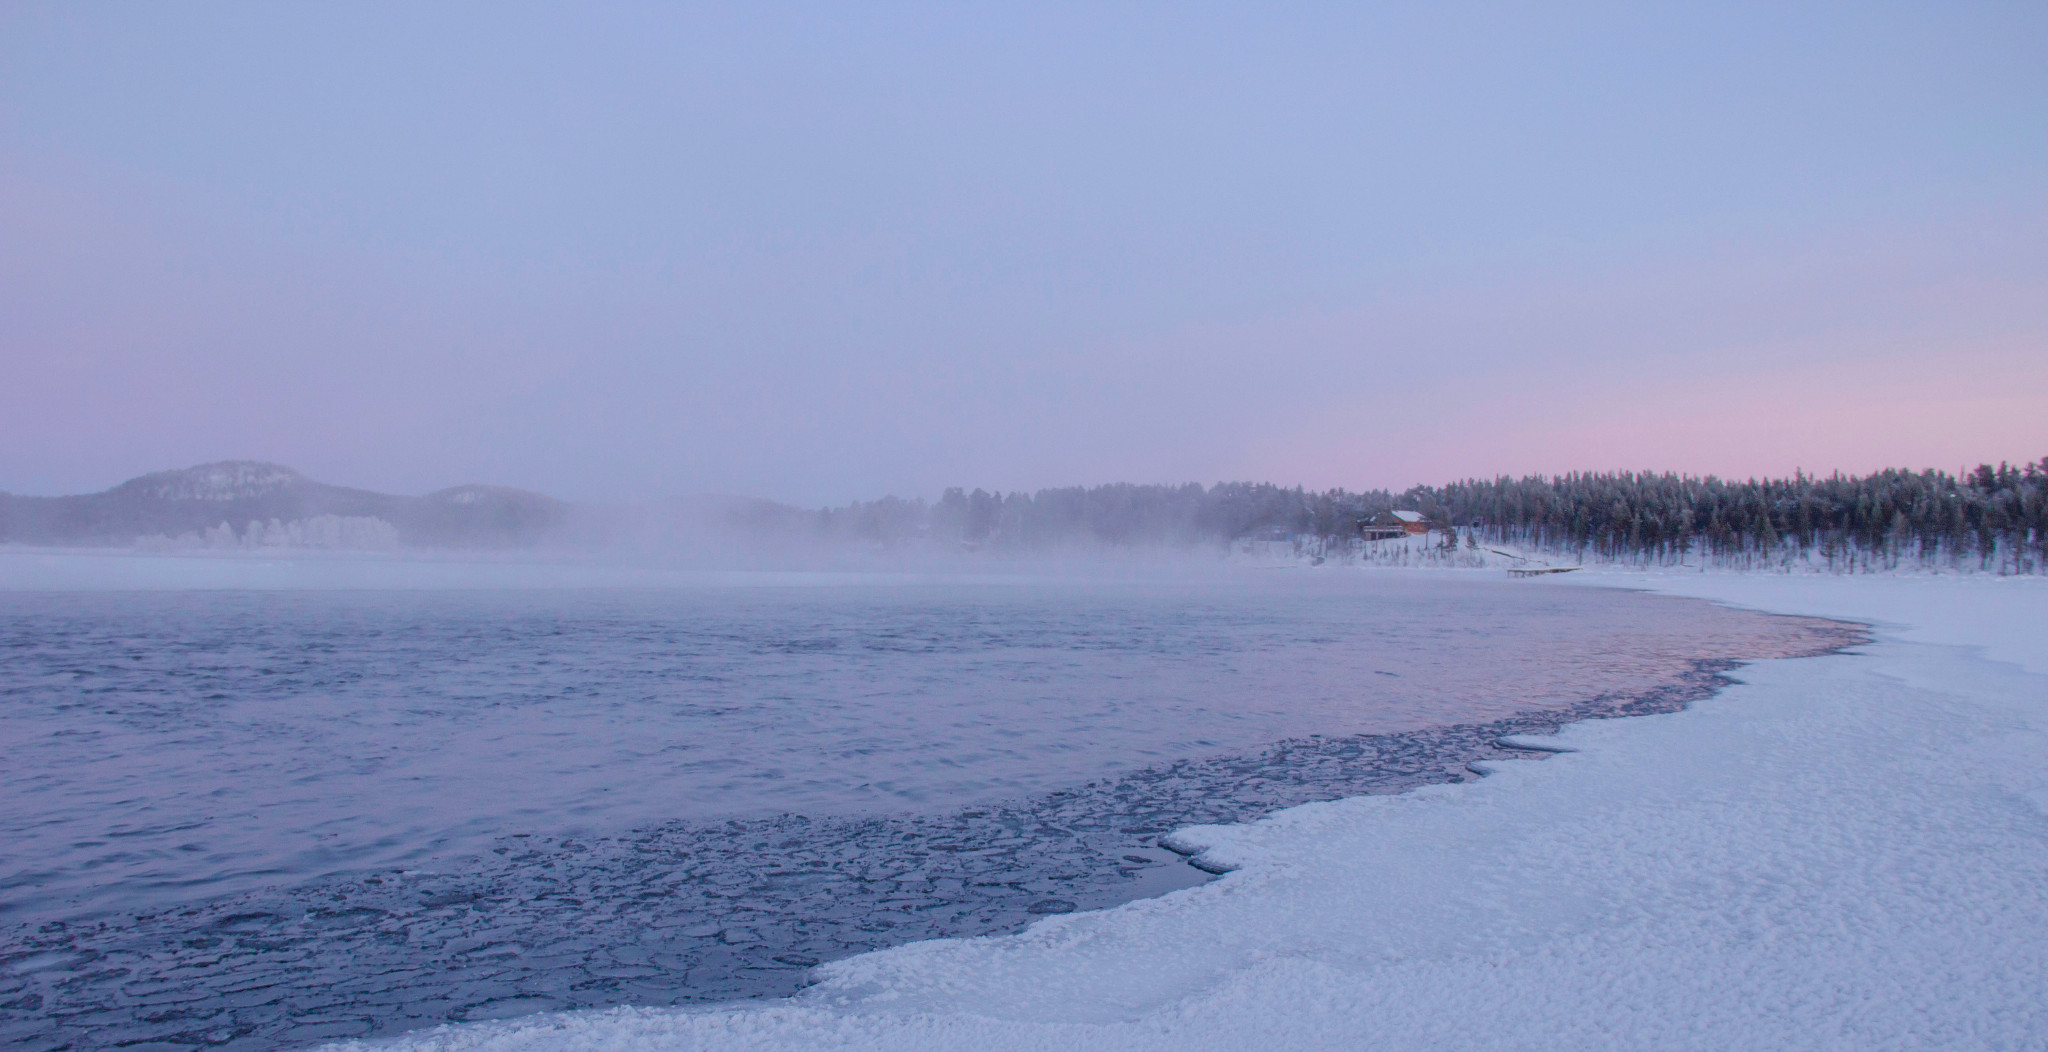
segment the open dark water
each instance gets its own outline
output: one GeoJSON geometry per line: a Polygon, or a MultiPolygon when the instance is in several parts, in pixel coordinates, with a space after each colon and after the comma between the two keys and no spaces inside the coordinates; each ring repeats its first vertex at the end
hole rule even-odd
{"type": "Polygon", "coordinates": [[[1465,778],[1470,761],[1507,754],[1494,739],[1590,716],[1669,710],[1709,691],[1732,661],[1819,651],[1853,638],[1843,627],[1616,591],[1403,575],[1274,573],[1194,583],[840,584],[607,591],[0,593],[0,1039],[12,1047],[280,1047],[550,1009],[787,994],[816,962],[920,938],[1011,930],[1042,914],[1107,905],[1205,879],[1156,843],[1174,825],[1243,819],[1304,801],[1465,778]]]}

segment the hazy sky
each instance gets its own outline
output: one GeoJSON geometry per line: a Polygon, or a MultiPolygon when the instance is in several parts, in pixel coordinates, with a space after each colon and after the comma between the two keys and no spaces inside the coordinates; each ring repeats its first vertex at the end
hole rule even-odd
{"type": "Polygon", "coordinates": [[[2048,456],[2048,4],[1807,5],[998,5],[30,4],[0,3],[0,490],[46,493],[94,490],[145,471],[231,457],[281,460],[323,480],[410,493],[481,480],[587,499],[726,490],[810,503],[968,487],[1239,479],[1360,488],[1504,473],[1648,467],[1735,475],[2048,456]]]}

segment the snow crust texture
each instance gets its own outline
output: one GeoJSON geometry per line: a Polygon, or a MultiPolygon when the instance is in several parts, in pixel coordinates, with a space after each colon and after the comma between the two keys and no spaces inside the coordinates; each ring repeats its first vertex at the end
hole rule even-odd
{"type": "Polygon", "coordinates": [[[1681,713],[1571,725],[1546,742],[1575,752],[1493,764],[1494,776],[1475,782],[1299,806],[1245,825],[1184,828],[1172,840],[1232,873],[1206,885],[1096,913],[1051,917],[1014,936],[918,943],[824,965],[818,985],[791,1000],[695,1010],[626,1009],[454,1027],[413,1035],[402,1046],[417,1049],[1115,1049],[1284,1048],[2035,1049],[2048,1043],[2048,658],[2038,643],[2048,592],[2036,582],[1716,578],[1694,582],[1615,577],[1607,583],[1651,585],[1782,612],[1868,619],[1880,627],[1879,641],[1856,652],[1747,666],[1738,685],[1681,713]]]}

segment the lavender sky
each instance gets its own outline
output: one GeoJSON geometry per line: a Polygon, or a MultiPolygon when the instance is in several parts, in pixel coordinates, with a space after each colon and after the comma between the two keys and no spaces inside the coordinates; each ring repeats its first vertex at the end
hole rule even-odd
{"type": "Polygon", "coordinates": [[[409,493],[476,480],[595,500],[730,491],[812,503],[973,487],[1238,479],[1360,488],[1504,473],[1650,468],[1733,474],[1961,465],[2048,452],[2048,4],[1911,5],[1030,5],[30,4],[0,3],[0,489],[37,494],[94,490],[146,471],[224,458],[276,459],[326,481],[409,493]]]}

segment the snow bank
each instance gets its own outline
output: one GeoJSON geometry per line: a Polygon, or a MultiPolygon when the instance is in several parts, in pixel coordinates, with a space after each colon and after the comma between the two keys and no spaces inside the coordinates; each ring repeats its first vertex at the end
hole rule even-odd
{"type": "Polygon", "coordinates": [[[1700,545],[1681,550],[1672,546],[1607,551],[1589,546],[1555,544],[1539,545],[1487,536],[1485,531],[1464,530],[1374,539],[1337,539],[1299,533],[1282,540],[1238,540],[1225,551],[1226,562],[1259,567],[1325,566],[1409,569],[1515,569],[1562,567],[1644,573],[1711,573],[1862,576],[1868,574],[2035,576],[2047,573],[2032,539],[2000,540],[1987,549],[1960,550],[1938,546],[1861,547],[1845,542],[1801,544],[1789,537],[1773,545],[1717,551],[1700,545]]]}
{"type": "Polygon", "coordinates": [[[2048,673],[2048,640],[2043,634],[2048,618],[2048,577],[1977,575],[1966,578],[1917,574],[1838,576],[1826,579],[1768,574],[1635,573],[1611,570],[1593,570],[1543,579],[1541,585],[1624,587],[1713,600],[1733,606],[1872,623],[1886,639],[1977,648],[1994,660],[2016,664],[2033,673],[2048,673]]]}
{"type": "Polygon", "coordinates": [[[1880,641],[1856,653],[1748,666],[1739,685],[1685,713],[1574,725],[1549,743],[1578,751],[1506,764],[1480,782],[1298,807],[1245,826],[1184,829],[1177,838],[1237,871],[1208,885],[1102,912],[1051,918],[1016,936],[916,944],[824,966],[818,986],[792,1001],[701,1010],[623,1010],[444,1028],[402,1042],[418,1049],[1504,1048],[2041,1048],[2048,1038],[2048,659],[2037,639],[2048,614],[2048,581],[1602,576],[1592,582],[1536,581],[1532,587],[1616,584],[1663,588],[1776,610],[1876,620],[1880,641]]]}

